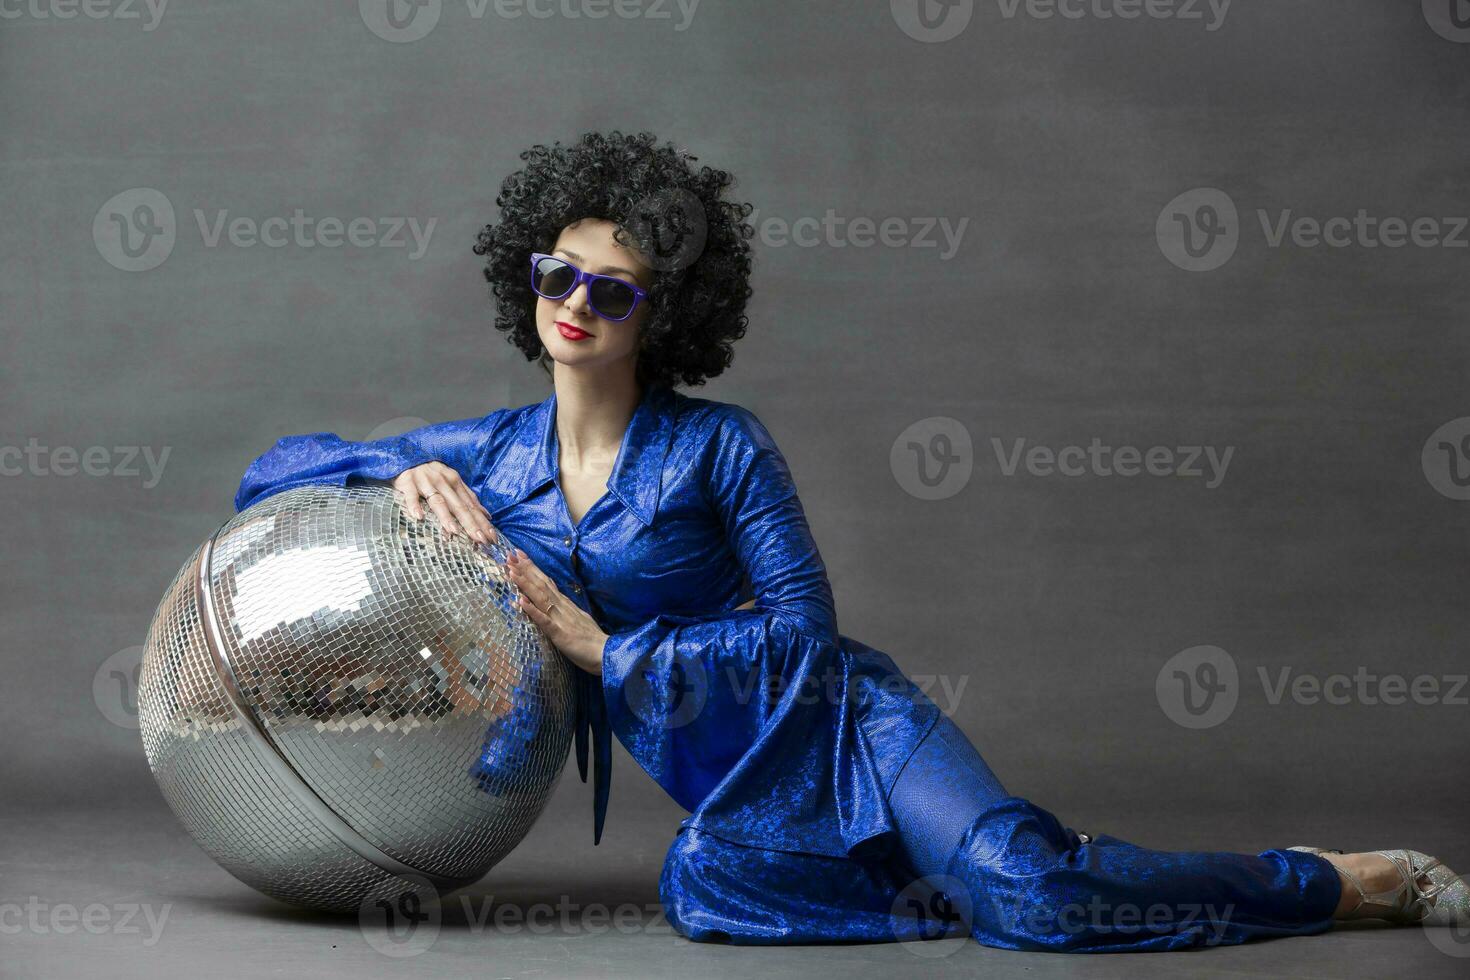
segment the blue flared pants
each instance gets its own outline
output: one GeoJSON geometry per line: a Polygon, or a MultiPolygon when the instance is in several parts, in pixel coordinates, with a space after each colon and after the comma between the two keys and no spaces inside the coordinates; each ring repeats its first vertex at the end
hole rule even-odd
{"type": "Polygon", "coordinates": [[[1153,951],[1236,944],[1257,938],[1320,933],[1329,929],[1342,889],[1335,867],[1316,855],[1281,849],[1255,855],[1221,852],[1170,852],[1147,849],[1113,837],[1078,835],[1045,810],[1007,792],[962,731],[943,714],[900,772],[888,799],[901,839],[896,861],[944,900],[950,918],[982,944],[1010,949],[1084,952],[1153,951]]]}

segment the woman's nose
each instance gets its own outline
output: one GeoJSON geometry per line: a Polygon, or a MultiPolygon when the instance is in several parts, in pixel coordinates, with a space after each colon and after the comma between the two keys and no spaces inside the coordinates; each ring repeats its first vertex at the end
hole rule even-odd
{"type": "Polygon", "coordinates": [[[565,299],[565,306],[574,313],[584,315],[591,312],[587,302],[588,292],[587,284],[583,283],[578,285],[565,299]]]}

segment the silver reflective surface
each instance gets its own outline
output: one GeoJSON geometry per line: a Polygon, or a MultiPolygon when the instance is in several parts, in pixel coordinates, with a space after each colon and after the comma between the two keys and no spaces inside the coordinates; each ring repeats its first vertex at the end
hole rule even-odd
{"type": "Polygon", "coordinates": [[[463,539],[444,536],[432,515],[420,522],[406,516],[389,486],[305,487],[277,493],[236,516],[195,552],[173,581],[149,629],[140,681],[139,719],[147,759],[165,797],[189,833],[216,861],[246,884],[285,902],[327,910],[355,912],[376,899],[445,892],[481,877],[524,837],[554,789],[570,748],[573,714],[572,667],[517,609],[500,544],[484,553],[463,539]]]}

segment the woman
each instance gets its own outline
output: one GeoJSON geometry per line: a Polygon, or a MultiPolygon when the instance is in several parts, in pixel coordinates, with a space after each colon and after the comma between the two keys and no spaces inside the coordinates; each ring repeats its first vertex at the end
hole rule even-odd
{"type": "Polygon", "coordinates": [[[577,755],[585,782],[589,729],[595,749],[595,840],[606,808],[612,732],[647,773],[689,811],[663,864],[659,893],[674,926],[689,938],[750,943],[909,939],[964,930],[988,946],[1047,950],[1165,950],[1327,930],[1335,919],[1377,917],[1403,922],[1467,922],[1467,887],[1437,862],[1411,850],[1342,855],[1301,848],[1245,854],[1160,852],[1071,831],[1045,810],[1005,790],[964,735],[885,655],[837,632],[832,591],[784,458],[759,419],[740,407],[675,392],[721,374],[746,326],[750,207],[723,199],[731,178],[654,139],[613,133],[527,151],[496,199],[502,215],[476,243],[497,304],[496,328],[551,373],[553,392],[545,401],[360,444],[322,433],[285,438],[249,467],[235,502],[239,510],[280,489],[310,483],[391,480],[416,518],[431,510],[445,529],[485,545],[498,533],[517,546],[509,568],[526,613],[580,670],[577,755]]]}

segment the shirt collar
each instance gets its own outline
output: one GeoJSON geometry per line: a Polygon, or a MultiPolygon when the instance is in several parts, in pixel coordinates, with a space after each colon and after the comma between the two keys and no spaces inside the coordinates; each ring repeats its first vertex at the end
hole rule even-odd
{"type": "MultiPolygon", "coordinates": [[[[608,481],[608,490],[645,525],[652,525],[658,507],[663,469],[671,441],[674,421],[675,393],[666,386],[649,384],[646,388],[627,429],[608,481]]],[[[531,409],[523,420],[517,437],[530,456],[522,477],[512,495],[513,502],[519,502],[559,477],[558,442],[555,426],[556,395],[554,391],[546,399],[531,409]]]]}

